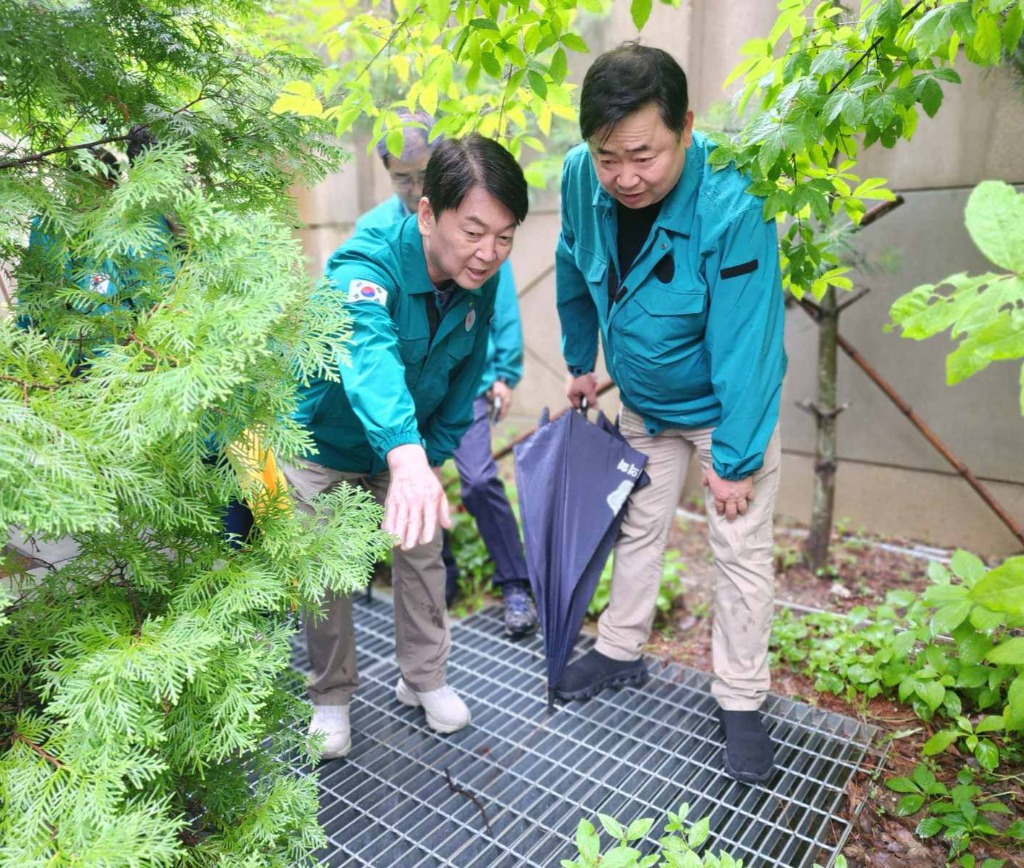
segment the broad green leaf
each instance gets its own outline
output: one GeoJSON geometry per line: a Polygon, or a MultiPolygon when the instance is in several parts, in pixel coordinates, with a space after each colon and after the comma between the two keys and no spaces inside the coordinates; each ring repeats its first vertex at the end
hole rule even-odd
{"type": "Polygon", "coordinates": [[[954,574],[967,582],[974,583],[984,575],[987,569],[986,565],[977,555],[962,549],[956,549],[950,561],[950,566],[954,574]]]}
{"type": "Polygon", "coordinates": [[[622,839],[625,831],[621,824],[614,818],[608,815],[603,814],[599,814],[598,817],[606,832],[614,838],[618,840],[622,839]]]}
{"type": "Polygon", "coordinates": [[[1004,713],[1005,729],[1017,732],[1024,730],[1024,673],[1017,676],[1011,684],[1007,692],[1007,703],[1004,713]]]}
{"type": "Polygon", "coordinates": [[[653,825],[654,820],[650,818],[640,818],[631,822],[627,828],[625,836],[628,841],[636,840],[646,835],[650,830],[653,825]]]}
{"type": "Polygon", "coordinates": [[[989,610],[1016,615],[1024,614],[1024,556],[1018,556],[1009,559],[980,578],[969,592],[970,599],[989,610]]]}
{"type": "Polygon", "coordinates": [[[640,854],[638,850],[622,845],[620,845],[610,850],[601,857],[600,864],[601,868],[627,868],[634,865],[637,858],[640,854]]]}
{"type": "Polygon", "coordinates": [[[987,13],[981,13],[977,19],[977,25],[973,41],[973,47],[983,61],[993,65],[998,62],[1002,49],[1002,41],[998,20],[994,15],[987,13]]]}
{"type": "Polygon", "coordinates": [[[923,746],[922,751],[925,756],[929,756],[940,753],[945,750],[959,738],[960,733],[955,730],[941,730],[929,738],[923,746]]]}
{"type": "Polygon", "coordinates": [[[915,692],[928,707],[933,711],[941,705],[946,692],[946,688],[936,681],[918,682],[915,688],[915,692]]]}
{"type": "Polygon", "coordinates": [[[986,659],[993,663],[999,664],[1020,665],[1024,665],[1024,637],[1014,637],[996,646],[986,655],[986,659]]]}
{"type": "Polygon", "coordinates": [[[1018,194],[1013,187],[1000,181],[984,181],[975,188],[968,201],[965,212],[965,219],[968,230],[974,242],[986,257],[999,267],[1018,273],[1024,272],[1024,194],[1018,194]]]}
{"type": "Polygon", "coordinates": [[[926,796],[922,795],[908,795],[899,801],[896,807],[896,814],[899,816],[909,816],[918,812],[924,804],[926,796]]]}
{"type": "Polygon", "coordinates": [[[564,49],[559,47],[553,53],[550,65],[550,73],[555,82],[559,83],[563,82],[567,73],[567,57],[564,49]]]}
{"type": "Polygon", "coordinates": [[[908,778],[904,777],[896,777],[884,781],[887,787],[897,793],[915,793],[920,792],[920,788],[915,782],[908,778]]]}
{"type": "Polygon", "coordinates": [[[589,47],[582,37],[577,34],[569,32],[562,35],[560,39],[561,44],[566,48],[577,53],[589,53],[589,47]]]}
{"type": "Polygon", "coordinates": [[[450,7],[449,0],[425,0],[424,4],[428,15],[432,22],[439,27],[443,27],[447,22],[450,12],[450,7]]]}
{"type": "Polygon", "coordinates": [[[481,66],[487,74],[493,78],[498,79],[502,78],[502,69],[501,65],[493,53],[487,51],[481,54],[480,59],[481,66]]]}
{"type": "Polygon", "coordinates": [[[710,835],[710,817],[704,817],[693,825],[688,832],[687,837],[687,842],[690,847],[695,850],[700,848],[710,835]]]}
{"type": "Polygon", "coordinates": [[[993,742],[987,739],[983,739],[974,750],[974,755],[979,764],[983,768],[990,772],[999,766],[999,750],[993,742]]]}
{"type": "Polygon", "coordinates": [[[929,117],[935,117],[942,103],[943,97],[943,92],[941,86],[932,78],[928,78],[921,87],[920,100],[923,109],[929,117]]]}
{"type": "Polygon", "coordinates": [[[530,86],[534,93],[543,98],[547,96],[548,87],[544,79],[540,74],[533,70],[528,70],[528,79],[530,86]]]}
{"type": "Polygon", "coordinates": [[[944,606],[937,611],[932,618],[930,623],[932,635],[950,634],[968,617],[973,605],[969,600],[964,599],[944,606]]]}
{"type": "Polygon", "coordinates": [[[944,827],[942,823],[939,819],[932,817],[927,817],[920,822],[916,828],[916,833],[919,837],[924,838],[932,837],[942,831],[944,827]]]}
{"type": "Polygon", "coordinates": [[[632,0],[630,8],[630,12],[633,23],[637,30],[642,30],[650,16],[652,8],[652,0],[632,0]]]}

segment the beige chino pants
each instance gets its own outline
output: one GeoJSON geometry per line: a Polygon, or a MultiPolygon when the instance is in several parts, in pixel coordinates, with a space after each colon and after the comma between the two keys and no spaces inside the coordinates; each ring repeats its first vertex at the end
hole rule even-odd
{"type": "MultiPolygon", "coordinates": [[[[731,522],[717,514],[709,492],[705,492],[710,543],[715,559],[712,692],[722,709],[741,711],[758,709],[771,685],[767,659],[774,604],[773,513],[778,491],[781,450],[777,427],[766,450],[763,467],[753,475],[754,495],[745,514],[731,522]]],[[[638,660],[651,631],[663,568],[665,547],[692,452],[696,449],[702,468],[711,467],[711,440],[714,429],[668,429],[651,438],[638,415],[623,407],[619,429],[632,446],[648,456],[649,486],[633,492],[616,545],[609,605],[599,620],[598,652],[617,660],[638,660]]]]}
{"type": "MultiPolygon", "coordinates": [[[[445,572],[441,556],[442,536],[439,530],[432,541],[407,551],[395,547],[392,551],[392,565],[396,658],[404,680],[415,692],[428,692],[444,685],[450,642],[450,628],[445,603],[445,572]]],[[[308,679],[308,693],[314,705],[347,705],[358,685],[355,639],[350,596],[330,593],[318,613],[304,613],[305,632],[311,669],[308,679]]],[[[313,511],[306,501],[316,494],[329,492],[343,482],[368,490],[379,504],[384,503],[390,480],[386,471],[373,477],[338,471],[307,461],[281,465],[295,504],[310,515],[313,511]]]]}

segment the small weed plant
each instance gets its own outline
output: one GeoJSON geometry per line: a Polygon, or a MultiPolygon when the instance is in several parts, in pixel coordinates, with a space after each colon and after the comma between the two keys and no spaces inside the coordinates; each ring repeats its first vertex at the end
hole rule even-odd
{"type": "MultiPolygon", "coordinates": [[[[910,776],[890,779],[887,786],[903,795],[896,812],[904,816],[925,812],[917,830],[921,837],[940,835],[949,843],[949,858],[965,868],[973,868],[977,862],[968,850],[973,839],[1003,837],[1024,841],[1024,822],[1013,822],[1003,828],[993,819],[1012,812],[1000,794],[990,794],[1001,764],[1021,762],[1024,715],[1024,557],[1013,557],[991,571],[973,554],[957,550],[948,567],[935,562],[929,566],[930,586],[920,595],[904,590],[891,592],[882,606],[855,609],[846,614],[820,613],[799,618],[783,614],[776,622],[773,638],[774,658],[815,679],[815,689],[862,701],[881,695],[906,704],[933,730],[922,748],[925,760],[910,776]],[[928,763],[930,758],[951,750],[972,761],[951,789],[937,780],[928,763]]],[[[997,868],[1000,860],[985,860],[979,868],[997,868]]]]}
{"type": "MultiPolygon", "coordinates": [[[[645,855],[639,847],[654,825],[654,820],[647,818],[637,819],[626,825],[607,815],[599,814],[598,820],[612,843],[602,854],[601,834],[593,824],[585,818],[580,820],[575,838],[579,856],[576,860],[561,859],[561,868],[664,868],[743,868],[745,862],[727,853],[701,853],[711,834],[710,818],[703,818],[691,824],[686,823],[690,809],[688,803],[683,803],[677,812],[668,812],[663,836],[656,842],[654,851],[645,855]]],[[[835,868],[847,868],[847,861],[840,854],[834,864],[835,868]]]]}

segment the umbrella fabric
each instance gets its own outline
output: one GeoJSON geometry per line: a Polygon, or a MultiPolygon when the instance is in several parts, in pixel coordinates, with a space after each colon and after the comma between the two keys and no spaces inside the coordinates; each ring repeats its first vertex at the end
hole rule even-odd
{"type": "Polygon", "coordinates": [[[577,412],[569,412],[550,422],[545,409],[536,432],[514,449],[516,474],[526,558],[545,643],[549,697],[565,669],[588,606],[619,530],[630,492],[648,481],[643,469],[648,458],[630,446],[602,413],[594,424],[577,412]]]}

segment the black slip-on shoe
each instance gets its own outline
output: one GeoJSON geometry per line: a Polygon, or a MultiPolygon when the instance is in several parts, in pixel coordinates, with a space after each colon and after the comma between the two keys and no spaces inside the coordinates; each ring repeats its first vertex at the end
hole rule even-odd
{"type": "Polygon", "coordinates": [[[726,745],[723,757],[725,771],[734,779],[746,783],[756,784],[766,782],[771,776],[774,766],[774,745],[763,723],[760,713],[756,711],[729,711],[719,708],[718,715],[726,734],[726,745]]]}
{"type": "Polygon", "coordinates": [[[633,661],[618,661],[608,657],[593,649],[567,667],[554,692],[555,696],[564,701],[590,699],[606,688],[629,686],[641,687],[647,682],[648,675],[644,661],[640,659],[633,661]]]}

